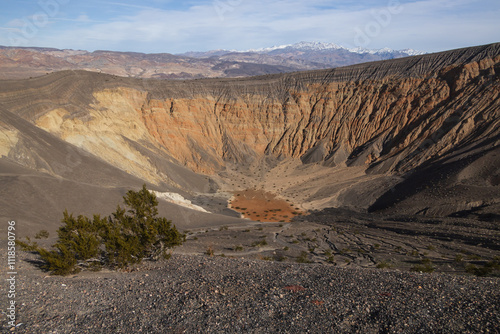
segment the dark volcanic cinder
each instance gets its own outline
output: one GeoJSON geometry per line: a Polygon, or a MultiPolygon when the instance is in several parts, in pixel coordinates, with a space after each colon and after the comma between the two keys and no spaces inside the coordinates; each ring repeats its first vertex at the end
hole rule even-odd
{"type": "MultiPolygon", "coordinates": [[[[284,264],[261,261],[237,260],[196,256],[174,256],[170,261],[147,265],[132,273],[86,273],[70,278],[45,276],[27,264],[22,267],[23,274],[19,282],[18,308],[19,326],[15,333],[115,333],[148,332],[152,333],[207,332],[245,333],[252,332],[322,333],[421,332],[468,333],[493,332],[497,330],[500,286],[497,279],[485,278],[471,279],[467,277],[353,269],[341,269],[319,265],[284,264]]],[[[6,332],[10,329],[1,321],[6,332]]]]}

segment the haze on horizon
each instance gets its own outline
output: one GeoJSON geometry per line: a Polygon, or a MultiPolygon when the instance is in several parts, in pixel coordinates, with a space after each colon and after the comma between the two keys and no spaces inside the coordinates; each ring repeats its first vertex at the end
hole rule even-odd
{"type": "Polygon", "coordinates": [[[149,53],[177,53],[218,49],[246,50],[305,41],[329,42],[352,48],[358,47],[372,49],[388,47],[395,50],[408,48],[430,52],[498,42],[500,27],[500,2],[493,0],[480,1],[476,0],[389,0],[383,1],[365,0],[356,2],[317,0],[306,1],[290,0],[192,0],[179,2],[171,0],[146,0],[141,2],[129,0],[104,1],[44,0],[23,0],[12,2],[4,2],[0,14],[0,45],[52,47],[63,49],[130,51],[149,53]]]}

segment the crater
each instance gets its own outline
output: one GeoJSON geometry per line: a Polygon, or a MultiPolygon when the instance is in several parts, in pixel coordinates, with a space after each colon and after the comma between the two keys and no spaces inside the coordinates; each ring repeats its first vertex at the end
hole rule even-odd
{"type": "Polygon", "coordinates": [[[245,217],[255,221],[268,222],[290,222],[293,217],[304,214],[304,212],[298,207],[287,200],[281,199],[275,194],[261,190],[251,189],[235,192],[233,197],[230,202],[230,207],[234,210],[240,213],[245,217]]]}

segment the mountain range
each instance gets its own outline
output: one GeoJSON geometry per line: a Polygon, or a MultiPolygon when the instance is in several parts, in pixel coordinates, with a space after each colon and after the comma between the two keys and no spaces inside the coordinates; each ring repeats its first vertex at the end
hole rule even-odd
{"type": "Polygon", "coordinates": [[[412,50],[392,50],[387,48],[378,50],[358,49],[350,49],[331,43],[301,42],[291,45],[287,45],[243,51],[227,50],[217,50],[202,52],[190,52],[175,55],[167,53],[150,54],[130,52],[67,50],[48,48],[24,47],[10,47],[0,46],[0,79],[18,79],[34,77],[62,70],[85,70],[135,78],[180,79],[187,79],[221,77],[241,77],[330,68],[351,65],[366,62],[398,58],[423,54],[423,52],[412,50]]]}

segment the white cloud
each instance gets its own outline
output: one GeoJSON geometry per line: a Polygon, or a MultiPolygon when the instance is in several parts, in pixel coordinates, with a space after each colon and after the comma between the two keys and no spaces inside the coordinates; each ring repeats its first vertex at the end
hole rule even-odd
{"type": "Polygon", "coordinates": [[[79,22],[91,22],[91,21],[88,15],[84,14],[82,14],[76,18],[76,21],[79,22]]]}
{"type": "Polygon", "coordinates": [[[16,19],[9,21],[7,24],[8,27],[21,28],[26,24],[26,21],[21,19],[16,19]]]}
{"type": "Polygon", "coordinates": [[[297,42],[302,40],[332,42],[347,46],[355,46],[356,29],[365,30],[371,26],[375,34],[371,34],[368,47],[414,48],[431,51],[463,46],[494,42],[498,39],[500,8],[496,1],[458,0],[432,0],[402,1],[402,13],[394,13],[380,21],[380,13],[387,13],[387,4],[398,0],[357,2],[318,0],[304,1],[300,0],[215,0],[211,1],[193,1],[191,7],[174,10],[151,8],[154,4],[150,1],[141,6],[120,2],[116,5],[139,10],[132,14],[113,17],[104,23],[97,23],[90,20],[92,13],[81,14],[76,20],[80,23],[62,30],[38,33],[37,41],[45,45],[65,48],[126,50],[149,52],[178,52],[224,48],[231,49],[245,49],[297,42]],[[378,22],[379,30],[373,28],[378,22]]]}

